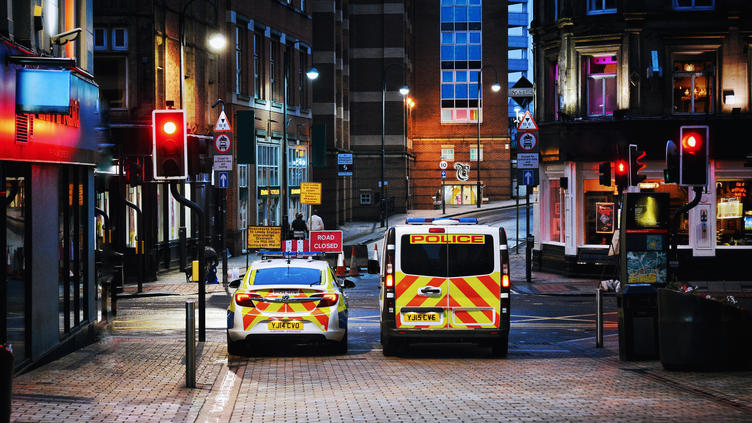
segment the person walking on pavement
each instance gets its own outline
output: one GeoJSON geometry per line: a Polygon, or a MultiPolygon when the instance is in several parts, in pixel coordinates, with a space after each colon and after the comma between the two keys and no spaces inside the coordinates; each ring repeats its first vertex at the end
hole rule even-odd
{"type": "Polygon", "coordinates": [[[303,219],[302,213],[296,213],[295,219],[292,223],[293,239],[305,239],[308,231],[308,227],[303,219]]]}
{"type": "Polygon", "coordinates": [[[311,218],[311,231],[319,231],[324,230],[324,224],[322,219],[318,214],[318,210],[314,208],[311,218]]]}

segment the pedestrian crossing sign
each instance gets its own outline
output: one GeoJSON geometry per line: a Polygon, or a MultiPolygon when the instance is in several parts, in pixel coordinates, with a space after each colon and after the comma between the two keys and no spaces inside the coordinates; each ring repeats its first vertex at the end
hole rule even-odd
{"type": "Polygon", "coordinates": [[[532,115],[530,111],[526,111],[522,119],[518,124],[517,129],[521,131],[537,131],[538,129],[537,125],[533,119],[532,115]]]}

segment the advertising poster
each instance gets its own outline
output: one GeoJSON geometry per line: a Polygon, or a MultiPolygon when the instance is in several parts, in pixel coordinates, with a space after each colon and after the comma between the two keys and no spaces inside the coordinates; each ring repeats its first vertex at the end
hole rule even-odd
{"type": "Polygon", "coordinates": [[[614,220],[615,222],[615,208],[613,202],[596,202],[596,233],[613,233],[615,228],[614,220]]]}

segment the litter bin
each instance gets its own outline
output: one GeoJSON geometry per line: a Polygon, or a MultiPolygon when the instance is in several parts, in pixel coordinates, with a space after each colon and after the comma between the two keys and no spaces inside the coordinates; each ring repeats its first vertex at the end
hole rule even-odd
{"type": "Polygon", "coordinates": [[[621,293],[617,294],[619,345],[619,359],[625,361],[648,360],[659,360],[657,288],[650,286],[637,286],[627,285],[621,293]]]}
{"type": "Polygon", "coordinates": [[[14,367],[14,358],[11,347],[5,345],[0,345],[0,383],[2,387],[0,395],[0,400],[2,408],[2,412],[0,416],[0,422],[5,423],[10,421],[12,390],[12,382],[14,367]]]}

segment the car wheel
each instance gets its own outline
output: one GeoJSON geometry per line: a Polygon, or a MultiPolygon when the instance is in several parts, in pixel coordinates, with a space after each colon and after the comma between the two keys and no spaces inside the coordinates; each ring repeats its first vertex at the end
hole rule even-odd
{"type": "Polygon", "coordinates": [[[400,341],[396,340],[391,337],[387,335],[383,335],[381,340],[382,346],[382,351],[384,356],[394,356],[400,353],[402,349],[402,344],[400,341]]]}
{"type": "Polygon", "coordinates": [[[491,347],[491,354],[495,357],[503,358],[507,356],[508,350],[508,335],[499,338],[498,340],[492,342],[491,347]]]}
{"type": "Polygon", "coordinates": [[[343,337],[341,341],[335,342],[332,348],[332,352],[337,355],[346,355],[348,350],[348,333],[347,328],[343,337]]]}
{"type": "Polygon", "coordinates": [[[242,356],[249,355],[250,351],[247,344],[245,340],[236,341],[232,341],[228,333],[227,335],[227,349],[229,355],[238,355],[242,356]]]}

